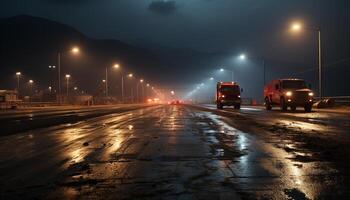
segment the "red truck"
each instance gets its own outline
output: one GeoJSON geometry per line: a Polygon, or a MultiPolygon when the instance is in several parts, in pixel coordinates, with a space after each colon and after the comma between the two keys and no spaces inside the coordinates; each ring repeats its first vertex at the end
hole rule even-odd
{"type": "Polygon", "coordinates": [[[303,107],[306,112],[311,112],[314,101],[313,97],[314,95],[313,91],[309,89],[306,85],[305,81],[301,79],[276,79],[278,80],[273,80],[268,83],[264,88],[264,94],[265,106],[267,110],[271,110],[274,105],[280,106],[281,110],[286,111],[288,107],[293,111],[295,111],[298,105],[299,106],[303,107]]]}
{"type": "Polygon", "coordinates": [[[234,106],[235,109],[240,109],[241,105],[241,92],[240,87],[237,83],[233,82],[219,82],[217,83],[216,100],[217,108],[219,109],[223,109],[223,106],[234,106]]]}

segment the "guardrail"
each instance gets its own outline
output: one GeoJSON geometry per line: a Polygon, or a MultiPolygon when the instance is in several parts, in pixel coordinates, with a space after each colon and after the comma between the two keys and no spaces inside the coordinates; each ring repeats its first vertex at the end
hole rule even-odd
{"type": "Polygon", "coordinates": [[[10,101],[8,102],[0,102],[0,110],[15,109],[19,108],[32,107],[46,107],[53,106],[57,106],[59,105],[55,102],[32,102],[14,101],[10,101]]]}
{"type": "Polygon", "coordinates": [[[321,101],[323,103],[329,105],[327,104],[332,105],[332,104],[335,105],[350,105],[350,96],[335,96],[331,97],[325,97],[319,98],[321,97],[315,97],[315,100],[319,102],[321,101]]]}

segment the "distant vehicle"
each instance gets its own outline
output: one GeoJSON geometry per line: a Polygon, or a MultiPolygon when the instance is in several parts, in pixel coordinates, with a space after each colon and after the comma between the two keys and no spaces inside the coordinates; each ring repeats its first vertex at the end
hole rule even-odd
{"type": "Polygon", "coordinates": [[[238,84],[234,82],[219,82],[217,83],[216,100],[217,108],[219,109],[223,109],[223,106],[234,106],[235,109],[240,109],[241,105],[241,95],[240,97],[241,92],[240,88],[238,84]]]}
{"type": "Polygon", "coordinates": [[[178,105],[182,102],[179,100],[173,100],[169,103],[172,105],[178,105]]]}
{"type": "Polygon", "coordinates": [[[313,103],[314,102],[313,98],[314,94],[312,90],[307,87],[304,80],[298,79],[279,79],[277,80],[273,80],[267,84],[264,88],[265,106],[267,110],[271,110],[273,105],[277,105],[281,107],[281,110],[286,111],[289,106],[292,111],[295,111],[298,106],[304,107],[305,112],[311,112],[313,103]]]}

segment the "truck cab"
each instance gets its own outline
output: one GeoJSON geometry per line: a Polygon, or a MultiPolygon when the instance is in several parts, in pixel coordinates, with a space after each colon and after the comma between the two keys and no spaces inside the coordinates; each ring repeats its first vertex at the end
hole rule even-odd
{"type": "Polygon", "coordinates": [[[233,82],[219,82],[217,83],[216,100],[217,108],[219,109],[223,109],[223,106],[234,106],[235,109],[240,109],[241,105],[241,92],[240,87],[237,83],[233,82]]]}
{"type": "Polygon", "coordinates": [[[278,80],[273,80],[268,83],[264,88],[264,94],[265,106],[267,110],[271,110],[274,105],[280,106],[281,110],[286,111],[289,106],[292,111],[295,111],[298,106],[303,107],[306,112],[311,112],[314,101],[313,97],[314,95],[313,91],[309,89],[306,85],[305,81],[301,79],[276,79],[278,80]]]}

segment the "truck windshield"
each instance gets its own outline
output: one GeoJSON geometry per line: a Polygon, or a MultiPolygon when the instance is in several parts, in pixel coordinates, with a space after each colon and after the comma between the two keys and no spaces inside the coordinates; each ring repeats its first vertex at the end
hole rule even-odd
{"type": "Polygon", "coordinates": [[[306,88],[306,85],[304,81],[296,80],[298,81],[294,80],[286,80],[288,81],[283,81],[282,86],[285,89],[301,89],[306,88]]]}
{"type": "Polygon", "coordinates": [[[236,85],[232,85],[228,86],[221,86],[220,91],[223,93],[239,93],[240,91],[238,86],[236,85]]]}

